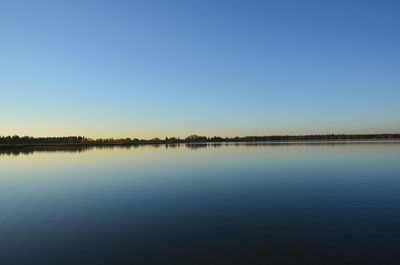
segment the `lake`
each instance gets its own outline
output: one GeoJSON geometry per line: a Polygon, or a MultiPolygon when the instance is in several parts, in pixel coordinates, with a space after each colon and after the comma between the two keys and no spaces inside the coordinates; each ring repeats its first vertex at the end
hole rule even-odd
{"type": "Polygon", "coordinates": [[[44,148],[17,150],[11,149],[0,151],[0,264],[9,265],[38,264],[42,265],[53,264],[228,264],[400,264],[400,142],[376,142],[217,144],[172,145],[102,148],[44,148]]]}

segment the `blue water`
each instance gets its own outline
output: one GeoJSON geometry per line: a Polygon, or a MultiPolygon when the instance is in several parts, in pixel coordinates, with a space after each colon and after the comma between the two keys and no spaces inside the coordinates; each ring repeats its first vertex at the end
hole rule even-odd
{"type": "Polygon", "coordinates": [[[11,150],[0,152],[0,264],[8,265],[23,264],[260,264],[400,264],[400,142],[365,142],[364,143],[314,144],[203,145],[149,146],[122,148],[11,150]]]}

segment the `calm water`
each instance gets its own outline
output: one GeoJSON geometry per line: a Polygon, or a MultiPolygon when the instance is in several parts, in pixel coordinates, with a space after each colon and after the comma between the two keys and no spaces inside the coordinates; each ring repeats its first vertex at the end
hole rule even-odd
{"type": "Polygon", "coordinates": [[[261,145],[181,146],[149,146],[130,148],[77,149],[0,152],[0,265],[26,264],[219,264],[400,264],[400,142],[383,143],[261,145]]]}

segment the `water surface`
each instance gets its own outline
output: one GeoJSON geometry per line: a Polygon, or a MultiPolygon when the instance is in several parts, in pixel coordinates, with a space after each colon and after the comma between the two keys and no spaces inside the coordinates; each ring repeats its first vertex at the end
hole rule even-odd
{"type": "Polygon", "coordinates": [[[239,144],[205,145],[145,146],[125,148],[74,148],[0,151],[0,264],[229,264],[398,264],[400,257],[400,142],[363,142],[363,143],[275,144],[243,145],[239,144]]]}

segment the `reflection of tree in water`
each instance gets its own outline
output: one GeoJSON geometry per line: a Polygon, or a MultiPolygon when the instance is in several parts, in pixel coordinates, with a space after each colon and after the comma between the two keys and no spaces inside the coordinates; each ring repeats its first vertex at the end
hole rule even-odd
{"type": "Polygon", "coordinates": [[[173,149],[178,148],[182,145],[174,143],[173,143],[171,144],[167,144],[165,145],[166,149],[171,148],[173,149]]]}
{"type": "Polygon", "coordinates": [[[186,146],[186,147],[190,149],[198,149],[207,148],[208,146],[208,144],[206,143],[189,143],[184,145],[186,146]]]}
{"type": "Polygon", "coordinates": [[[373,141],[286,141],[264,142],[214,142],[204,143],[200,142],[194,143],[183,143],[161,144],[145,144],[123,145],[77,145],[45,146],[8,147],[0,147],[0,156],[7,156],[30,155],[36,152],[72,153],[80,153],[96,149],[105,149],[109,150],[116,149],[136,149],[145,147],[157,149],[163,146],[167,149],[175,149],[184,146],[184,147],[192,150],[196,150],[208,148],[217,148],[225,146],[241,147],[274,146],[289,146],[308,145],[313,146],[317,145],[330,146],[342,146],[352,144],[391,144],[396,143],[400,144],[400,141],[378,141],[373,141]]]}
{"type": "Polygon", "coordinates": [[[191,149],[195,149],[212,148],[216,148],[224,146],[231,146],[235,144],[236,143],[231,143],[225,142],[223,143],[189,143],[185,144],[185,147],[191,149]]]}
{"type": "Polygon", "coordinates": [[[11,155],[15,156],[22,155],[28,155],[39,152],[46,153],[46,152],[63,153],[80,153],[91,150],[96,149],[127,149],[136,148],[139,146],[131,145],[127,145],[115,146],[109,145],[111,146],[44,146],[26,147],[6,148],[0,149],[0,157],[5,155],[9,156],[11,155]]]}

